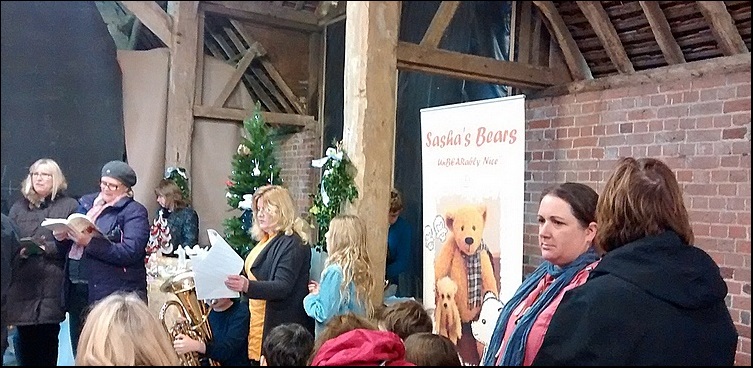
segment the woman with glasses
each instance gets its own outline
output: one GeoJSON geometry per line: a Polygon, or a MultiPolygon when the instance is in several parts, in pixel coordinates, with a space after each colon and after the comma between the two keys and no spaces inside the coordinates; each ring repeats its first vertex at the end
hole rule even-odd
{"type": "Polygon", "coordinates": [[[67,271],[65,284],[67,304],[70,315],[71,342],[75,354],[85,313],[89,306],[109,295],[119,291],[136,292],[143,300],[147,301],[146,267],[144,262],[149,234],[148,212],[144,206],[133,199],[132,187],[136,184],[137,178],[133,169],[123,161],[111,161],[104,165],[101,172],[100,191],[83,196],[79,202],[78,212],[86,214],[102,233],[53,233],[59,246],[67,255],[67,271]]]}
{"type": "Polygon", "coordinates": [[[308,287],[311,256],[306,230],[308,226],[304,220],[300,218],[287,189],[276,185],[268,185],[259,188],[253,196],[252,203],[253,221],[252,234],[259,242],[247,256],[244,267],[245,275],[230,275],[224,283],[230,290],[242,292],[249,298],[249,309],[251,314],[248,344],[248,356],[255,365],[259,365],[262,342],[269,332],[276,326],[287,323],[297,323],[303,326],[313,335],[314,331],[314,320],[307,315],[303,306],[303,299],[308,293],[308,287]]]}
{"type": "Polygon", "coordinates": [[[9,217],[17,226],[19,238],[32,238],[42,246],[32,248],[24,246],[13,249],[12,264],[13,273],[2,276],[12,279],[3,313],[7,311],[8,323],[17,327],[15,350],[17,359],[21,365],[52,366],[57,365],[60,324],[65,318],[65,311],[60,290],[64,277],[65,254],[58,252],[51,231],[39,226],[45,218],[65,218],[76,210],[78,204],[76,200],[66,195],[67,181],[58,164],[52,159],[44,158],[36,161],[30,166],[28,174],[21,183],[21,198],[10,208],[9,217]]]}

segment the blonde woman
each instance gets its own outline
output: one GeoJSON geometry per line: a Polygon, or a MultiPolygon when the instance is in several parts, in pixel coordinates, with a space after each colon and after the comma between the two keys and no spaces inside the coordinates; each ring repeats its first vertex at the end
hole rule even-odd
{"type": "Polygon", "coordinates": [[[43,252],[30,252],[24,247],[13,250],[12,265],[13,272],[3,273],[11,281],[6,304],[3,309],[7,315],[9,324],[17,326],[18,339],[16,355],[21,365],[46,366],[57,365],[60,324],[65,318],[65,307],[60,289],[64,281],[65,253],[58,251],[51,231],[39,225],[46,218],[66,218],[78,208],[78,202],[64,193],[67,188],[67,181],[58,164],[52,159],[44,158],[36,161],[29,168],[28,174],[21,183],[21,197],[10,209],[9,218],[16,224],[19,238],[32,237],[40,240],[44,243],[43,252]]]}
{"type": "Polygon", "coordinates": [[[284,323],[299,323],[314,334],[314,321],[304,312],[303,299],[308,293],[309,272],[311,256],[306,229],[309,225],[299,217],[288,190],[278,185],[267,185],[258,189],[252,199],[253,222],[252,234],[259,242],[247,256],[244,267],[245,275],[230,275],[224,283],[230,290],[242,292],[249,298],[250,319],[248,356],[256,365],[260,362],[262,342],[273,328],[284,323]]]}
{"type": "Polygon", "coordinates": [[[153,315],[144,301],[136,293],[123,293],[119,292],[110,295],[96,303],[88,315],[82,331],[78,346],[78,353],[74,362],[78,366],[176,366],[180,363],[169,336],[163,328],[161,322],[153,315]]]}
{"type": "Polygon", "coordinates": [[[308,287],[309,293],[304,299],[304,308],[307,314],[316,320],[316,334],[318,335],[323,327],[333,316],[340,315],[350,312],[372,318],[374,313],[374,307],[370,299],[370,294],[374,286],[370,266],[370,260],[366,245],[365,225],[356,215],[338,215],[330,221],[329,230],[325,235],[330,254],[321,275],[321,284],[311,280],[308,287]]]}

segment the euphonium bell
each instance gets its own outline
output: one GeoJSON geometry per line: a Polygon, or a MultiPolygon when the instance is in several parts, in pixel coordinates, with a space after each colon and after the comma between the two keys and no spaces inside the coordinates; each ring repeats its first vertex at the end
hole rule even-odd
{"type": "MultiPolygon", "coordinates": [[[[194,273],[191,271],[186,271],[177,274],[171,277],[162,284],[159,291],[173,293],[178,299],[178,301],[170,300],[164,303],[159,313],[159,318],[172,340],[175,340],[179,334],[183,334],[191,338],[205,343],[212,338],[212,334],[208,321],[209,307],[198,299],[196,294],[194,278],[194,273]],[[178,307],[179,314],[185,319],[177,322],[169,329],[165,322],[165,313],[170,306],[178,307]]],[[[198,353],[195,352],[178,355],[183,366],[196,366],[200,365],[200,358],[198,353]]],[[[219,365],[215,362],[210,360],[210,365],[219,365]]]]}

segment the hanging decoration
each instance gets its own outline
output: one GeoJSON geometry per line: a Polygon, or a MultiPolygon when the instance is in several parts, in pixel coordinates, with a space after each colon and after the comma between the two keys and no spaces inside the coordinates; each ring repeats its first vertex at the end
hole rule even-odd
{"type": "Polygon", "coordinates": [[[341,212],[345,203],[352,203],[358,196],[358,190],[354,182],[354,167],[342,148],[342,143],[338,142],[326,150],[324,157],[312,161],[312,166],[323,169],[318,191],[312,195],[313,204],[309,212],[316,222],[319,242],[315,245],[317,250],[326,251],[327,247],[324,235],[328,230],[330,221],[341,212]]]}

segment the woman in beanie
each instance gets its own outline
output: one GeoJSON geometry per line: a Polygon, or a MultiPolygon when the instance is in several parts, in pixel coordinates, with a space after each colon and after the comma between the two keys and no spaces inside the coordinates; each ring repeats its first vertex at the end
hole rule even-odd
{"type": "Polygon", "coordinates": [[[100,191],[83,196],[79,201],[78,212],[85,214],[93,221],[104,237],[93,234],[73,233],[53,233],[60,249],[67,254],[65,293],[70,320],[72,346],[75,354],[81,327],[88,306],[105,297],[118,291],[135,292],[146,302],[147,298],[146,267],[144,262],[146,245],[149,237],[148,212],[144,206],[133,199],[132,187],[136,184],[137,178],[133,169],[123,161],[110,161],[101,168],[100,191]]]}

